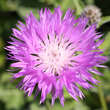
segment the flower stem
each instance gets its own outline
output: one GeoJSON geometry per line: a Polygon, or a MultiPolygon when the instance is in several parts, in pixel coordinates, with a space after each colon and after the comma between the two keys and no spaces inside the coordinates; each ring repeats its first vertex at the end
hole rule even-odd
{"type": "Polygon", "coordinates": [[[52,110],[51,105],[49,99],[48,100],[47,98],[46,103],[47,110],[52,110]]]}
{"type": "Polygon", "coordinates": [[[75,4],[76,12],[79,16],[80,15],[82,10],[82,8],[80,4],[79,5],[79,0],[73,0],[74,6],[75,4]]]}
{"type": "Polygon", "coordinates": [[[98,91],[100,100],[103,110],[108,110],[107,107],[105,100],[103,91],[101,85],[101,83],[98,87],[98,91]]]}

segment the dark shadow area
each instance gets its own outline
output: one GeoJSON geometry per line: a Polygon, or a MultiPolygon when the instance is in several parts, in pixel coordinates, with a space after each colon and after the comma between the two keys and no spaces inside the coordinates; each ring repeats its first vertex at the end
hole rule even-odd
{"type": "MultiPolygon", "coordinates": [[[[18,12],[12,11],[7,12],[5,11],[0,11],[0,36],[1,36],[3,41],[6,47],[8,44],[9,39],[10,41],[9,36],[11,36],[10,32],[11,34],[12,32],[12,28],[16,27],[16,24],[18,20],[22,20],[21,19],[17,13],[18,12]]],[[[6,59],[5,67],[0,69],[0,72],[5,71],[6,71],[10,63],[10,61],[6,59]]],[[[5,50],[4,53],[5,55],[9,53],[5,50]]]]}
{"type": "Polygon", "coordinates": [[[110,0],[94,0],[95,4],[100,8],[101,8],[101,10],[103,14],[103,16],[107,16],[110,15],[110,0]]]}
{"type": "Polygon", "coordinates": [[[105,33],[109,31],[110,29],[110,22],[108,22],[100,26],[97,30],[98,32],[105,33]]]}
{"type": "Polygon", "coordinates": [[[12,35],[10,33],[12,32],[12,28],[14,28],[15,27],[18,20],[22,20],[21,19],[17,13],[16,11],[11,11],[7,12],[3,11],[5,12],[1,11],[0,12],[0,22],[1,20],[0,25],[0,30],[2,30],[1,34],[0,32],[0,37],[1,35],[5,43],[7,43],[7,40],[10,38],[8,37],[12,35]]]}
{"type": "Polygon", "coordinates": [[[46,2],[41,2],[41,0],[32,0],[30,3],[30,0],[19,0],[19,5],[22,6],[32,8],[40,8],[38,9],[47,7],[50,8],[54,8],[54,5],[53,4],[49,4],[49,3],[45,1],[46,2]]]}
{"type": "Polygon", "coordinates": [[[5,103],[4,102],[0,100],[0,110],[6,110],[5,103]]]}
{"type": "Polygon", "coordinates": [[[89,110],[94,110],[100,108],[101,105],[99,97],[97,93],[89,91],[89,92],[88,96],[84,99],[84,103],[88,105],[91,109],[89,110]],[[94,101],[94,99],[95,99],[95,100],[94,101]]]}

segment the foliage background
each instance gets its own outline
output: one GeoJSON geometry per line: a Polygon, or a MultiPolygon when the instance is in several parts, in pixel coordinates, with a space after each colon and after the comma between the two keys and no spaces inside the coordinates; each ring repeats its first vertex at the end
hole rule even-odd
{"type": "Polygon", "coordinates": [[[101,92],[102,94],[103,95],[104,95],[105,102],[107,103],[108,110],[110,110],[110,0],[0,0],[0,110],[103,110],[101,104],[100,97],[99,97],[101,92]],[[50,104],[50,99],[49,95],[48,97],[44,104],[40,105],[39,102],[40,98],[40,94],[35,101],[34,99],[33,101],[33,95],[30,97],[25,97],[23,91],[17,90],[16,86],[19,81],[17,80],[18,81],[12,83],[11,80],[11,76],[7,70],[8,69],[11,62],[8,60],[6,58],[7,51],[4,50],[4,48],[7,44],[7,41],[9,41],[9,36],[11,36],[12,30],[12,28],[16,27],[16,24],[18,20],[23,21],[24,16],[31,11],[33,12],[36,17],[38,17],[38,15],[37,10],[43,8],[47,7],[51,9],[52,10],[56,7],[60,5],[61,9],[65,12],[68,8],[76,9],[76,15],[78,16],[86,5],[90,5],[91,4],[98,6],[101,10],[103,15],[101,22],[97,25],[99,25],[98,31],[99,31],[105,35],[103,36],[105,40],[103,44],[100,48],[105,49],[104,55],[106,55],[109,57],[109,61],[105,64],[109,67],[107,69],[103,69],[99,70],[102,71],[104,75],[105,76],[100,76],[100,79],[102,83],[96,88],[92,89],[89,91],[83,90],[83,91],[85,95],[85,99],[81,101],[78,102],[74,101],[65,91],[65,105],[63,108],[60,104],[59,100],[56,100],[54,107],[51,108],[49,102],[50,104]],[[77,1],[78,5],[76,3],[77,1]]]}

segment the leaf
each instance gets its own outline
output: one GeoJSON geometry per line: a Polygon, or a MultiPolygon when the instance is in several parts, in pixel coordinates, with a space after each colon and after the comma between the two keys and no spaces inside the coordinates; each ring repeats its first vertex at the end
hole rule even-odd
{"type": "Polygon", "coordinates": [[[46,107],[47,106],[42,106],[35,103],[37,102],[33,103],[30,105],[30,110],[47,110],[46,107]]]}
{"type": "Polygon", "coordinates": [[[25,17],[28,13],[29,15],[31,11],[33,12],[34,16],[38,18],[39,16],[37,11],[38,11],[36,7],[35,9],[31,8],[19,7],[20,8],[16,11],[18,12],[20,16],[24,18],[24,15],[25,17]]]}
{"type": "Polygon", "coordinates": [[[17,109],[21,107],[24,103],[23,97],[24,99],[22,92],[16,89],[5,89],[7,88],[4,89],[0,87],[0,100],[1,100],[6,103],[6,108],[9,109],[17,109]]]}
{"type": "Polygon", "coordinates": [[[0,70],[5,64],[5,55],[2,55],[1,53],[0,58],[0,70]]]}
{"type": "Polygon", "coordinates": [[[94,0],[85,0],[86,4],[89,5],[93,5],[94,4],[94,0]]]}
{"type": "Polygon", "coordinates": [[[74,102],[76,101],[69,99],[70,100],[65,100],[65,103],[63,108],[59,101],[58,103],[56,102],[55,104],[52,108],[52,110],[73,110],[74,106],[74,102]]]}
{"type": "Polygon", "coordinates": [[[106,17],[102,17],[100,23],[99,21],[98,27],[99,27],[104,24],[108,22],[110,22],[110,16],[104,16],[106,17]]]}
{"type": "Polygon", "coordinates": [[[104,49],[104,55],[109,55],[110,53],[110,33],[109,31],[105,37],[105,39],[102,45],[100,45],[99,49],[100,47],[100,49],[104,49]]]}
{"type": "Polygon", "coordinates": [[[75,102],[75,106],[74,109],[77,110],[90,110],[90,108],[88,106],[81,102],[75,102]]]}

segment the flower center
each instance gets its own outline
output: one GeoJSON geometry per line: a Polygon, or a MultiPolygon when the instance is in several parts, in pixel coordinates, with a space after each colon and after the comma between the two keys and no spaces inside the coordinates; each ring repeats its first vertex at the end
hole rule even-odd
{"type": "Polygon", "coordinates": [[[45,67],[46,71],[46,72],[50,72],[54,74],[59,75],[62,70],[66,65],[68,61],[69,57],[68,51],[65,49],[64,48],[64,47],[60,45],[58,47],[58,43],[53,42],[53,43],[46,45],[46,46],[43,50],[39,55],[40,55],[40,58],[45,67]]]}
{"type": "Polygon", "coordinates": [[[71,61],[71,57],[73,52],[72,52],[71,42],[70,44],[69,40],[65,41],[66,40],[60,40],[60,41],[56,39],[55,39],[50,42],[46,42],[45,45],[43,45],[40,51],[41,52],[38,52],[39,59],[38,60],[39,62],[38,67],[40,63],[41,67],[42,65],[43,72],[53,75],[60,75],[64,69],[64,68],[68,66],[70,67],[72,62],[71,61]],[[71,47],[71,48],[67,48],[70,47],[71,47]]]}

